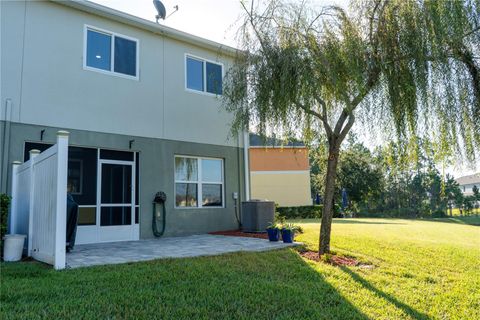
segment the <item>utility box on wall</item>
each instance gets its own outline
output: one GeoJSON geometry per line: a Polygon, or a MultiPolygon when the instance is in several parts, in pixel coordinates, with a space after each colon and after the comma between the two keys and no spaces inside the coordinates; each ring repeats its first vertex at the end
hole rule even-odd
{"type": "Polygon", "coordinates": [[[271,201],[252,200],[242,202],[242,227],[243,231],[248,232],[266,232],[266,228],[270,223],[274,222],[275,206],[275,202],[271,201]]]}

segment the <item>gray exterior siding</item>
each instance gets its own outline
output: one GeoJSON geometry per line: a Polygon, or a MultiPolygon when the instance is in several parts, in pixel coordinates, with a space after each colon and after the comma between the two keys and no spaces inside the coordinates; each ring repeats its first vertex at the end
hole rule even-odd
{"type": "MultiPolygon", "coordinates": [[[[243,169],[243,148],[184,142],[160,139],[102,133],[75,129],[65,129],[70,131],[69,145],[74,146],[102,148],[129,151],[136,151],[140,153],[139,174],[140,238],[152,238],[152,201],[156,192],[163,191],[167,194],[166,211],[167,211],[165,236],[175,236],[224,230],[230,230],[238,228],[235,212],[235,204],[232,196],[232,192],[238,192],[240,196],[240,201],[244,199],[244,187],[242,179],[243,169]],[[225,173],[224,179],[225,195],[225,208],[194,208],[182,209],[174,208],[174,155],[188,155],[220,158],[224,159],[225,173]],[[129,140],[135,140],[130,150],[129,146],[129,140]]],[[[7,160],[9,164],[16,160],[23,161],[25,141],[31,142],[56,143],[56,132],[66,128],[49,127],[12,123],[11,128],[9,156],[7,160]],[[40,141],[40,130],[45,130],[43,141],[40,141]]],[[[11,166],[7,164],[8,170],[7,180],[11,181],[11,166]]],[[[8,183],[8,194],[12,184],[8,183]]],[[[4,124],[3,120],[1,124],[2,129],[4,124]]]]}
{"type": "Polygon", "coordinates": [[[155,33],[121,23],[50,1],[1,1],[1,77],[1,103],[3,109],[7,98],[12,101],[12,116],[10,120],[15,122],[137,136],[229,146],[237,146],[237,139],[229,139],[229,132],[232,116],[223,109],[221,98],[185,90],[185,54],[191,54],[222,63],[225,71],[233,61],[231,56],[223,55],[220,50],[211,50],[178,40],[155,33]],[[83,69],[84,37],[85,24],[138,39],[139,43],[139,81],[83,69]]]}
{"type": "Polygon", "coordinates": [[[1,62],[0,105],[0,192],[11,192],[11,162],[23,160],[24,142],[40,142],[40,131],[45,129],[43,143],[55,143],[57,130],[66,130],[71,133],[69,142],[71,146],[90,147],[140,152],[139,174],[140,238],[152,238],[152,201],[156,191],[164,191],[168,197],[165,237],[238,228],[232,192],[239,192],[239,201],[245,200],[243,135],[230,137],[231,115],[224,110],[221,99],[213,95],[192,92],[185,89],[185,55],[190,54],[223,64],[225,73],[233,61],[231,49],[228,54],[211,44],[207,46],[186,36],[181,37],[165,36],[161,28],[153,24],[145,28],[139,27],[143,22],[125,23],[107,13],[103,15],[85,9],[81,3],[62,4],[44,0],[40,1],[0,1],[1,62]],[[175,155],[224,158],[224,184],[225,208],[174,209],[174,159],[175,155]],[[129,79],[84,69],[84,34],[86,25],[137,39],[139,48],[139,80],[129,79]],[[129,150],[129,140],[136,140],[129,150]]]}

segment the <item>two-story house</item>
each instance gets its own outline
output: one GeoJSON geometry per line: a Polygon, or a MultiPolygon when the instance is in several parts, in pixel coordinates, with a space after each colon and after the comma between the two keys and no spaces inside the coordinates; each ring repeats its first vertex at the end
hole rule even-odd
{"type": "Polygon", "coordinates": [[[1,111],[0,115],[1,149],[1,192],[11,193],[11,163],[16,160],[27,161],[31,149],[44,150],[54,143],[57,130],[69,130],[68,187],[79,207],[77,244],[152,238],[152,202],[156,193],[161,190],[167,194],[165,236],[172,236],[234,229],[238,227],[235,212],[239,202],[246,197],[245,145],[244,133],[232,138],[230,132],[231,115],[222,108],[222,81],[237,52],[232,48],[86,1],[1,1],[1,111]]]}
{"type": "Polygon", "coordinates": [[[480,173],[476,173],[476,174],[469,175],[460,177],[456,179],[456,180],[459,185],[462,192],[465,196],[469,196],[473,195],[473,189],[475,185],[478,188],[480,188],[480,173]]]}

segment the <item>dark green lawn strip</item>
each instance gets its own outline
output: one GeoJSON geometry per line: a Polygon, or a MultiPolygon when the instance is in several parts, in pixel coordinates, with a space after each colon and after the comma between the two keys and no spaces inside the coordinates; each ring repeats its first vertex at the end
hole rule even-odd
{"type": "Polygon", "coordinates": [[[429,220],[440,222],[456,223],[463,224],[471,225],[480,226],[480,215],[474,215],[470,216],[457,216],[445,218],[435,218],[429,220]]]}

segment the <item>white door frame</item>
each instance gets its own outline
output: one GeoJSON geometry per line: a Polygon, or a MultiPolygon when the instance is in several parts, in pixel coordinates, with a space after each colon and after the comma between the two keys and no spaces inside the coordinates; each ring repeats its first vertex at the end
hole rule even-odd
{"type": "Polygon", "coordinates": [[[97,242],[107,242],[120,241],[137,240],[139,239],[138,225],[135,224],[135,215],[136,201],[135,197],[136,193],[135,191],[136,185],[135,183],[136,179],[136,172],[135,159],[130,161],[103,159],[99,158],[97,164],[97,213],[96,218],[97,242]],[[109,226],[101,226],[101,207],[127,207],[127,203],[117,204],[102,204],[101,198],[102,186],[102,166],[105,164],[113,164],[130,166],[132,171],[131,180],[131,201],[130,205],[131,209],[131,225],[109,226]]]}

